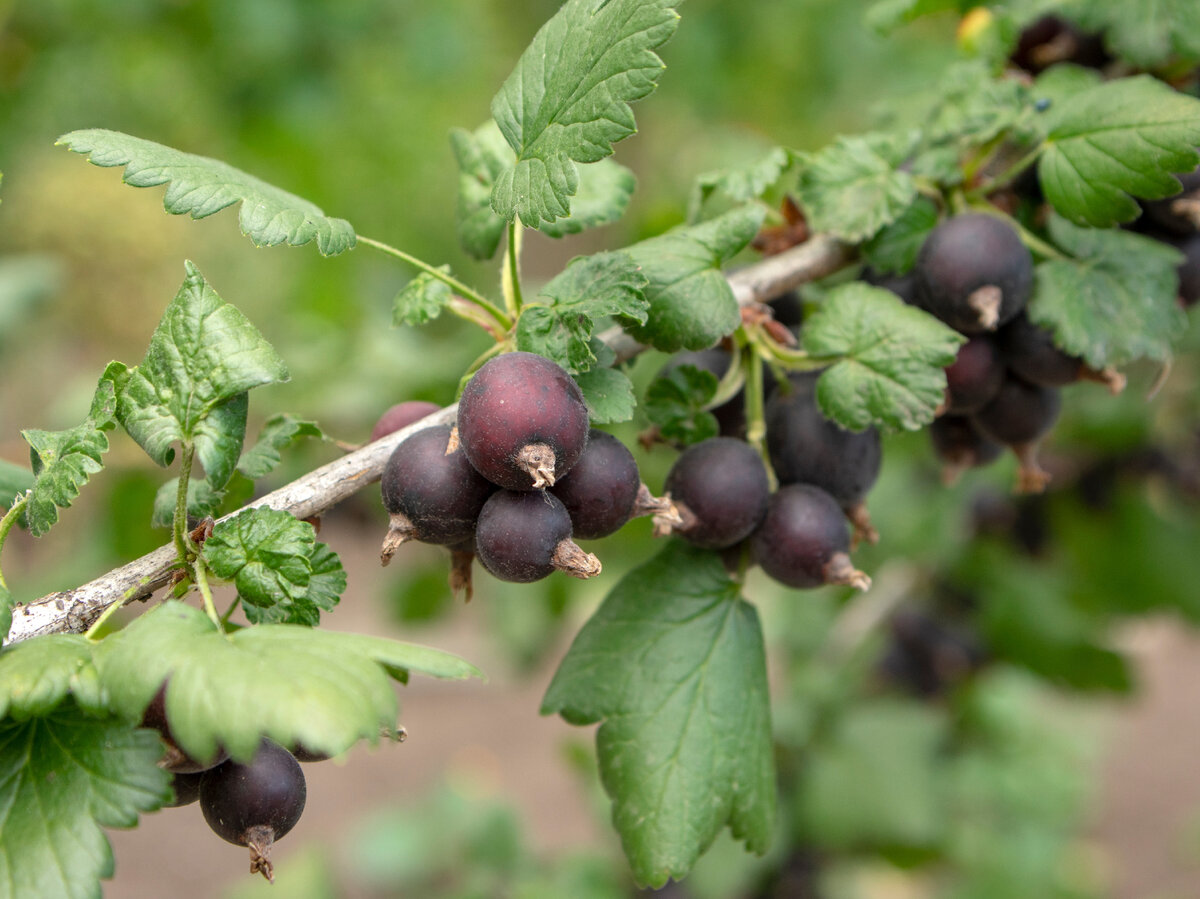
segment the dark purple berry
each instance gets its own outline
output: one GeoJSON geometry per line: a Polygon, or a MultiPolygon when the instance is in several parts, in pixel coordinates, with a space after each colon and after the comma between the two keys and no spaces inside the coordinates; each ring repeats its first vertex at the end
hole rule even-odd
{"type": "Polygon", "coordinates": [[[495,487],[477,472],[457,446],[452,429],[449,425],[437,425],[421,430],[405,439],[394,449],[383,471],[381,489],[384,505],[391,516],[390,527],[382,548],[382,560],[385,565],[399,546],[407,540],[436,544],[451,545],[470,539],[479,511],[495,487]]]}
{"type": "Polygon", "coordinates": [[[918,305],[916,296],[915,277],[911,272],[904,274],[892,274],[886,275],[869,268],[863,272],[861,277],[864,282],[890,291],[898,296],[908,305],[918,305]]]}
{"type": "Polygon", "coordinates": [[[963,414],[977,411],[993,399],[998,392],[1005,379],[1005,366],[998,348],[990,336],[980,335],[971,338],[959,348],[955,361],[945,369],[947,384],[945,411],[954,414],[963,414]]]}
{"type": "Polygon", "coordinates": [[[617,438],[606,432],[594,429],[590,433],[585,451],[569,474],[549,489],[565,506],[571,518],[574,539],[596,539],[615,533],[633,516],[667,512],[670,503],[654,499],[641,481],[634,455],[617,438]]]}
{"type": "Polygon", "coordinates": [[[251,873],[261,873],[270,881],[274,880],[270,852],[273,843],[288,833],[299,820],[306,802],[306,782],[300,765],[286,749],[264,737],[253,760],[248,765],[229,760],[205,773],[200,785],[200,805],[206,821],[216,834],[229,842],[251,848],[251,873]]]}
{"type": "Polygon", "coordinates": [[[929,434],[936,454],[943,464],[942,481],[948,485],[954,483],[965,469],[988,465],[1002,455],[1004,448],[1001,444],[984,435],[968,416],[948,414],[938,417],[929,425],[929,434]]]}
{"type": "Polygon", "coordinates": [[[1010,57],[1013,64],[1032,74],[1037,74],[1055,64],[1066,62],[1089,68],[1100,68],[1106,65],[1111,59],[1104,47],[1100,34],[1085,33],[1069,22],[1056,15],[1045,15],[1025,27],[1020,34],[1017,44],[1010,57]]]}
{"type": "Polygon", "coordinates": [[[1060,411],[1061,399],[1058,389],[1032,384],[1010,374],[994,400],[972,417],[973,423],[988,437],[1012,448],[1017,455],[1020,465],[1017,488],[1018,492],[1041,492],[1050,478],[1040,467],[1037,460],[1037,448],[1040,440],[1052,427],[1060,411]]]}
{"type": "Polygon", "coordinates": [[[192,774],[202,772],[223,762],[228,758],[228,753],[221,748],[213,758],[206,760],[193,758],[180,748],[171,730],[166,711],[166,696],[169,682],[164,682],[154,696],[143,714],[140,726],[153,729],[159,732],[165,747],[164,757],[159,761],[159,766],[165,770],[175,774],[192,774]]]}
{"type": "Polygon", "coordinates": [[[475,533],[476,554],[483,567],[500,580],[522,583],[538,581],[557,569],[582,579],[600,574],[601,566],[595,556],[585,552],[573,542],[571,518],[564,504],[549,491],[526,492],[501,490],[492,495],[481,510],[475,533]]]}
{"type": "Polygon", "coordinates": [[[924,612],[913,609],[901,609],[894,614],[889,623],[891,642],[882,667],[892,681],[921,696],[930,697],[942,695],[950,688],[962,682],[986,663],[986,655],[977,637],[967,631],[924,612]]]}
{"type": "Polygon", "coordinates": [[[761,457],[749,444],[733,438],[715,437],[688,447],[676,460],[667,477],[664,489],[667,497],[675,504],[677,519],[661,514],[655,517],[656,535],[675,533],[694,545],[709,549],[725,549],[746,538],[760,522],[766,509],[770,489],[766,469],[761,457]]]}
{"type": "Polygon", "coordinates": [[[458,431],[467,458],[486,479],[509,490],[532,490],[552,485],[570,470],[585,449],[589,427],[587,409],[579,388],[567,372],[551,360],[532,353],[514,352],[492,358],[475,373],[462,392],[458,411],[458,431]]]}
{"type": "Polygon", "coordinates": [[[1082,358],[1068,354],[1056,346],[1051,332],[1035,324],[1022,313],[998,331],[995,337],[1003,358],[1010,371],[1026,381],[1046,387],[1058,387],[1074,383],[1082,379],[1106,384],[1114,394],[1121,392],[1126,384],[1125,377],[1114,369],[1095,370],[1086,364],[1082,358]]]}
{"type": "Polygon", "coordinates": [[[194,773],[174,773],[172,779],[172,787],[174,794],[174,800],[167,803],[163,806],[169,808],[186,806],[198,800],[200,785],[204,772],[194,773]]]}
{"type": "Polygon", "coordinates": [[[1200,230],[1200,166],[1189,172],[1176,175],[1181,187],[1181,191],[1163,199],[1143,201],[1142,206],[1145,218],[1148,223],[1177,235],[1190,235],[1200,230]]]}
{"type": "Polygon", "coordinates": [[[790,391],[778,390],[767,403],[765,409],[766,445],[771,463],[780,484],[803,483],[815,485],[832,495],[854,522],[859,536],[871,542],[878,539],[865,508],[864,499],[879,475],[882,459],[881,437],[874,427],[858,432],[846,430],[824,416],[818,405],[815,391],[817,371],[789,375],[790,391]]]}
{"type": "Polygon", "coordinates": [[[440,410],[439,406],[435,403],[422,401],[408,401],[393,406],[384,412],[372,429],[369,440],[373,442],[388,434],[393,433],[419,421],[440,410]]]}
{"type": "Polygon", "coordinates": [[[1024,308],[1032,291],[1033,279],[1032,257],[1015,230],[999,217],[978,213],[967,213],[945,220],[930,233],[919,252],[914,272],[918,303],[945,323],[965,334],[976,334],[995,329],[1010,320],[1024,308]]]}
{"type": "Polygon", "coordinates": [[[870,577],[853,568],[849,558],[850,538],[843,512],[835,500],[820,488],[806,484],[793,484],[782,487],[771,497],[765,517],[751,539],[751,549],[754,559],[771,578],[787,586],[803,589],[830,584],[850,585],[864,590],[870,586],[870,577]]]}

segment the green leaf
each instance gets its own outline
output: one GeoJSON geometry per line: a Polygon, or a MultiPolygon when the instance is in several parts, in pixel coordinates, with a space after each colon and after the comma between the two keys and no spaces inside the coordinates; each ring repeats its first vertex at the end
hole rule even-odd
{"type": "Polygon", "coordinates": [[[1131,196],[1154,200],[1179,192],[1179,182],[1170,173],[1190,171],[1197,163],[1196,145],[1200,145],[1200,100],[1188,97],[1147,75],[1107,82],[1075,95],[1070,103],[1050,109],[1050,132],[1037,170],[1044,194],[1059,213],[1077,224],[1104,228],[1135,219],[1141,210],[1131,196]]]}
{"type": "Polygon", "coordinates": [[[457,234],[461,247],[475,259],[486,260],[494,256],[505,229],[505,221],[491,208],[491,197],[495,182],[501,173],[513,165],[515,157],[495,122],[490,120],[472,132],[456,127],[450,135],[452,149],[459,168],[458,192],[456,207],[457,234]]]}
{"type": "Polygon", "coordinates": [[[878,0],[867,9],[865,20],[868,26],[883,34],[891,33],[902,25],[924,16],[949,10],[960,10],[962,0],[878,0]]]}
{"type": "Polygon", "coordinates": [[[626,248],[650,283],[645,292],[651,306],[645,324],[626,322],[627,328],[635,338],[666,352],[706,349],[740,326],[740,313],[733,293],[720,268],[746,246],[759,230],[765,213],[760,205],[746,205],[702,224],[681,227],[626,248]]]}
{"type": "Polygon", "coordinates": [[[915,135],[870,134],[856,137],[840,137],[829,147],[814,155],[803,158],[798,185],[798,196],[808,222],[815,231],[825,232],[854,243],[866,239],[897,218],[917,198],[916,185],[911,175],[898,168],[915,146],[915,135]]]}
{"type": "Polygon", "coordinates": [[[1043,125],[1035,110],[1033,97],[1028,87],[1014,79],[998,78],[990,65],[980,59],[960,63],[949,68],[941,81],[947,87],[940,93],[923,130],[923,139],[931,143],[952,146],[961,152],[970,152],[1006,132],[1014,132],[1018,135],[1040,139],[1043,125]]]}
{"type": "Polygon", "coordinates": [[[919,251],[927,236],[938,223],[938,209],[931,200],[921,196],[891,223],[861,245],[860,250],[867,262],[878,272],[903,274],[912,269],[919,251]]]}
{"type": "Polygon", "coordinates": [[[621,371],[612,368],[595,367],[574,377],[582,392],[587,406],[590,420],[597,424],[607,424],[623,422],[632,419],[636,403],[633,386],[628,377],[621,371]]]}
{"type": "Polygon", "coordinates": [[[1076,259],[1052,259],[1037,265],[1029,315],[1035,322],[1053,330],[1056,344],[1067,352],[1081,357],[1094,369],[1123,365],[1141,357],[1163,361],[1171,356],[1171,347],[1187,327],[1188,319],[1177,302],[1178,280],[1176,268],[1183,259],[1179,252],[1162,242],[1126,231],[1080,228],[1055,215],[1049,222],[1049,233],[1057,244],[1074,255],[1076,259]]]}
{"type": "Polygon", "coordinates": [[[237,470],[250,479],[255,480],[264,477],[274,470],[281,462],[281,451],[302,438],[325,439],[325,435],[315,421],[300,419],[288,413],[278,413],[267,420],[262,427],[255,445],[243,453],[237,463],[237,470]]]}
{"type": "Polygon", "coordinates": [[[213,487],[223,486],[233,472],[244,439],[247,391],[252,388],[289,379],[286,366],[271,346],[241,312],[218,296],[190,261],[182,287],[167,308],[141,365],[123,374],[118,394],[117,415],[124,427],[158,465],[167,466],[174,458],[173,441],[192,443],[213,487]]]}
{"type": "Polygon", "coordinates": [[[946,384],[943,368],[952,363],[964,338],[923,311],[906,304],[890,291],[857,282],[837,287],[829,292],[816,313],[806,321],[800,337],[804,351],[820,359],[829,358],[832,363],[817,381],[817,398],[823,414],[853,431],[873,425],[913,431],[929,423],[943,398],[946,384]]]}
{"type": "Polygon", "coordinates": [[[570,215],[544,224],[538,229],[549,237],[558,238],[578,233],[588,228],[600,226],[617,221],[625,212],[636,186],[636,177],[632,171],[610,159],[604,159],[578,168],[579,178],[578,189],[571,203],[570,215]]]}
{"type": "Polygon", "coordinates": [[[627,252],[607,252],[573,259],[563,271],[542,288],[537,299],[524,307],[517,322],[516,349],[546,356],[574,373],[587,371],[597,360],[590,345],[596,318],[618,315],[627,320],[645,322],[647,302],[644,292],[647,282],[633,258],[627,252]]]}
{"type": "Polygon", "coordinates": [[[298,246],[315,240],[321,255],[335,255],[355,246],[355,233],[350,224],[342,219],[328,217],[315,205],[217,160],[182,152],[166,146],[118,132],[101,129],[88,129],[68,133],[58,139],[57,144],[87,156],[93,164],[104,167],[125,166],[123,181],[138,188],[168,184],[163,207],[171,214],[189,214],[197,220],[240,202],[239,222],[241,231],[259,246],[274,246],[283,243],[298,246]]]}
{"type": "Polygon", "coordinates": [[[310,558],[316,545],[313,525],[298,520],[289,513],[265,508],[251,508],[243,511],[231,518],[217,523],[203,547],[204,560],[218,577],[234,583],[245,605],[269,607],[281,602],[292,602],[306,595],[312,574],[310,558]]]}
{"type": "MultiPolygon", "coordinates": [[[[192,478],[188,480],[187,511],[188,516],[199,519],[211,516],[216,517],[225,496],[224,491],[215,491],[205,478],[192,478]]],[[[173,525],[177,499],[179,478],[175,477],[162,484],[157,491],[154,499],[151,522],[151,527],[169,527],[173,525]]]]}
{"type": "Polygon", "coordinates": [[[162,754],[162,743],[156,732],[134,729],[114,719],[85,719],[77,711],[66,709],[26,721],[0,720],[0,891],[4,898],[51,897],[58,899],[100,899],[100,879],[113,876],[114,856],[102,828],[135,826],[139,814],[159,808],[170,796],[170,775],[154,764],[162,754]]]}
{"type": "Polygon", "coordinates": [[[177,742],[190,756],[209,758],[223,745],[235,759],[253,758],[261,735],[287,746],[302,744],[315,752],[338,755],[362,738],[373,742],[396,726],[397,700],[388,676],[404,678],[411,669],[439,677],[462,678],[478,675],[477,669],[457,657],[438,650],[385,639],[284,624],[262,624],[225,635],[201,612],[180,602],[168,602],[146,613],[96,646],[96,664],[113,709],[131,720],[138,720],[155,693],[169,677],[165,709],[177,742]]]}
{"type": "Polygon", "coordinates": [[[309,557],[311,574],[307,588],[302,596],[282,598],[271,606],[244,605],[243,610],[247,618],[253,624],[268,623],[285,623],[314,627],[320,624],[320,613],[333,611],[346,587],[347,581],[345,570],[337,554],[324,543],[316,543],[309,557]]]}
{"type": "Polygon", "coordinates": [[[950,810],[946,807],[944,745],[949,735],[945,715],[910,702],[883,699],[863,701],[846,709],[822,740],[810,749],[797,791],[803,837],[819,848],[850,850],[868,847],[895,848],[921,848],[934,846],[945,834],[950,810]]]}
{"type": "Polygon", "coordinates": [[[670,877],[681,879],[725,825],[755,853],[767,849],[775,818],[775,784],[763,638],[755,608],[742,600],[717,555],[672,540],[657,557],[626,575],[579,633],[550,684],[541,711],[560,714],[571,723],[602,722],[596,737],[604,788],[614,800],[613,819],[638,882],[659,887],[670,877]]]}
{"type": "Polygon", "coordinates": [[[766,199],[767,195],[779,192],[782,184],[792,175],[796,157],[792,152],[782,147],[775,147],[749,165],[700,174],[696,180],[689,198],[687,221],[693,224],[712,217],[709,212],[720,197],[739,205],[755,200],[766,199]]]}
{"type": "Polygon", "coordinates": [[[105,710],[105,700],[92,659],[92,644],[84,636],[75,634],[51,634],[29,639],[0,649],[0,720],[6,717],[18,720],[47,715],[56,708],[70,695],[82,708],[95,712],[105,710]]]}
{"type": "Polygon", "coordinates": [[[707,410],[717,392],[719,380],[713,373],[685,363],[655,378],[647,389],[643,407],[650,421],[657,426],[664,439],[686,445],[690,445],[718,435],[720,426],[714,415],[707,410]]]}
{"type": "MultiPolygon", "coordinates": [[[[409,281],[393,300],[393,324],[397,326],[408,325],[421,325],[437,318],[450,302],[453,296],[450,287],[443,281],[426,272],[421,272],[409,281]]],[[[449,273],[449,266],[443,266],[439,270],[449,273]]]]}
{"type": "Polygon", "coordinates": [[[0,458],[0,509],[9,508],[14,497],[25,492],[33,487],[35,480],[33,473],[29,468],[16,464],[0,458]]]}
{"type": "Polygon", "coordinates": [[[579,178],[575,163],[594,163],[612,154],[612,144],[636,132],[630,103],[652,92],[664,67],[654,50],[673,34],[679,21],[671,0],[568,0],[537,34],[491,103],[491,113],[516,157],[516,164],[498,175],[492,196],[492,207],[501,218],[511,222],[516,215],[525,225],[536,228],[570,214],[570,199],[578,190],[579,178]]]}
{"type": "Polygon", "coordinates": [[[58,520],[58,509],[69,507],[92,475],[104,468],[100,457],[109,450],[109,442],[105,432],[115,427],[116,398],[113,378],[114,364],[108,367],[98,383],[87,418],[81,425],[63,431],[25,430],[21,434],[29,445],[34,484],[24,513],[26,525],[34,536],[44,535],[58,520]]]}
{"type": "Polygon", "coordinates": [[[1175,53],[1194,61],[1200,58],[1200,7],[1191,0],[1142,0],[1133,4],[1119,0],[1093,0],[1081,7],[1080,24],[1092,30],[1104,31],[1106,47],[1123,60],[1138,68],[1149,69],[1168,64],[1175,53]]]}

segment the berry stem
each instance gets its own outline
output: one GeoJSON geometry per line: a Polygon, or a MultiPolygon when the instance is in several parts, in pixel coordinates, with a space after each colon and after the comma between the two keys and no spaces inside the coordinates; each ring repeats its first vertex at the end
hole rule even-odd
{"type": "Polygon", "coordinates": [[[519,227],[515,217],[507,226],[508,239],[506,248],[502,284],[506,307],[512,320],[518,317],[523,305],[523,300],[520,283],[519,266],[523,231],[519,227]]]}
{"type": "Polygon", "coordinates": [[[195,450],[194,444],[188,441],[182,443],[180,470],[178,481],[176,501],[173,519],[173,538],[180,562],[190,573],[189,550],[187,535],[187,500],[188,488],[195,450]]]}
{"type": "Polygon", "coordinates": [[[445,272],[404,251],[385,243],[358,234],[357,241],[400,259],[436,279],[446,284],[461,295],[487,311],[501,327],[501,331],[506,332],[512,327],[512,320],[503,311],[481,294],[445,272]]]}
{"type": "Polygon", "coordinates": [[[220,632],[225,633],[222,616],[217,612],[211,589],[208,580],[207,569],[202,556],[197,556],[194,565],[195,582],[202,596],[206,613],[217,627],[220,632]]]}

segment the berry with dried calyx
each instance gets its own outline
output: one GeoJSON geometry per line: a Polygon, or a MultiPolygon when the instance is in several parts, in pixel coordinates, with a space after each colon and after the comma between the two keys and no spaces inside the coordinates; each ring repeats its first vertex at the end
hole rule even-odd
{"type": "Polygon", "coordinates": [[[938,459],[943,463],[942,482],[948,486],[954,484],[965,470],[988,465],[1003,455],[1004,447],[981,432],[969,416],[943,415],[934,420],[929,426],[929,435],[938,459]]]}
{"type": "Polygon", "coordinates": [[[205,773],[200,784],[200,805],[206,821],[216,834],[232,844],[250,847],[251,873],[262,873],[267,880],[273,882],[273,869],[270,854],[273,843],[288,833],[299,820],[306,802],[306,782],[301,766],[287,750],[264,737],[251,763],[245,764],[229,760],[205,773]]]}
{"type": "Polygon", "coordinates": [[[972,422],[988,437],[1011,448],[1019,460],[1017,492],[1026,493],[1042,492],[1049,480],[1049,475],[1039,465],[1037,455],[1039,442],[1052,427],[1058,416],[1061,406],[1061,399],[1058,389],[1029,383],[1014,375],[1010,375],[994,400],[971,417],[972,422]]]}
{"type": "Polygon", "coordinates": [[[453,430],[449,425],[436,425],[409,436],[394,449],[385,466],[381,480],[381,491],[385,508],[390,514],[390,525],[381,550],[382,563],[386,565],[399,546],[409,540],[450,546],[471,538],[480,509],[496,487],[478,473],[458,446],[453,430]]]}
{"type": "Polygon", "coordinates": [[[829,494],[817,487],[807,484],[793,484],[782,487],[771,496],[765,517],[751,538],[751,550],[754,559],[767,575],[786,586],[802,589],[834,584],[852,586],[865,591],[870,585],[870,577],[854,568],[849,558],[850,537],[842,510],[829,494]]]}
{"type": "Polygon", "coordinates": [[[751,533],[765,514],[770,488],[765,466],[761,457],[749,444],[732,438],[714,437],[689,447],[677,458],[666,479],[664,492],[674,505],[675,516],[660,512],[654,519],[656,537],[677,534],[692,544],[709,549],[723,549],[739,543],[751,533]]]}
{"type": "Polygon", "coordinates": [[[582,579],[600,574],[601,566],[597,557],[581,549],[572,539],[571,518],[565,506],[555,495],[547,491],[512,491],[502,490],[493,494],[484,505],[478,519],[475,535],[476,556],[486,570],[501,580],[520,583],[536,582],[557,570],[582,579]]]}
{"type": "Polygon", "coordinates": [[[1009,321],[1023,309],[1032,291],[1033,273],[1032,257],[1014,228],[998,217],[981,213],[965,213],[945,220],[928,235],[919,252],[914,269],[917,303],[947,324],[965,334],[976,334],[993,330],[1009,321]]]}
{"type": "Polygon", "coordinates": [[[571,518],[574,539],[597,539],[614,533],[633,517],[649,515],[670,514],[671,500],[654,498],[641,479],[633,455],[617,438],[606,432],[592,429],[584,452],[570,473],[549,489],[565,506],[571,518]]]}
{"type": "Polygon", "coordinates": [[[545,357],[525,352],[512,352],[489,359],[468,382],[459,400],[458,431],[464,452],[474,467],[488,480],[509,490],[533,490],[551,486],[571,469],[585,448],[589,428],[588,413],[579,387],[565,370],[545,357]]]}
{"type": "Polygon", "coordinates": [[[996,340],[1005,363],[1012,372],[1026,381],[1048,387],[1064,386],[1082,380],[1093,381],[1107,385],[1112,393],[1116,394],[1124,390],[1126,378],[1113,368],[1098,370],[1089,367],[1081,357],[1071,355],[1058,348],[1050,331],[1035,324],[1026,315],[1020,314],[996,333],[996,340]]]}

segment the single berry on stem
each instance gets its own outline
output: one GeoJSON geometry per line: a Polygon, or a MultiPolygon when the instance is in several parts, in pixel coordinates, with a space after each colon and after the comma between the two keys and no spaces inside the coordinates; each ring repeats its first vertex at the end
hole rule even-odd
{"type": "Polygon", "coordinates": [[[996,340],[1005,363],[1012,372],[1028,382],[1048,387],[1058,387],[1084,380],[1105,384],[1115,396],[1124,389],[1126,382],[1125,376],[1111,367],[1100,370],[1093,369],[1080,357],[1071,355],[1058,348],[1050,331],[1035,324],[1025,314],[1020,314],[996,333],[996,340]]]}
{"type": "Polygon", "coordinates": [[[787,586],[804,589],[827,585],[849,585],[861,590],[869,589],[871,578],[853,567],[849,557],[850,537],[842,510],[829,494],[817,487],[805,483],[782,486],[771,498],[765,517],[751,538],[751,548],[754,559],[771,578],[787,586]]]}
{"type": "Polygon", "coordinates": [[[287,750],[264,737],[252,762],[244,764],[229,760],[205,773],[200,785],[200,805],[206,821],[216,834],[232,844],[250,847],[251,873],[262,873],[267,880],[273,882],[273,866],[269,856],[273,843],[288,833],[299,820],[306,802],[306,782],[301,766],[287,750]]]}
{"type": "Polygon", "coordinates": [[[689,447],[677,458],[667,477],[664,488],[665,496],[674,503],[675,516],[665,513],[655,514],[655,536],[677,534],[692,544],[709,549],[724,549],[738,543],[751,533],[765,514],[770,488],[765,466],[759,454],[748,443],[728,437],[714,437],[689,447]]]}
{"type": "Polygon", "coordinates": [[[602,566],[596,556],[581,549],[572,539],[571,518],[562,502],[549,491],[515,491],[501,490],[490,496],[480,513],[475,534],[476,555],[484,568],[500,580],[521,583],[537,581],[557,570],[582,579],[599,575],[602,566]]]}
{"type": "Polygon", "coordinates": [[[614,435],[592,428],[584,452],[569,474],[549,489],[564,504],[571,518],[574,539],[596,539],[615,533],[633,516],[671,514],[671,500],[655,498],[641,481],[636,462],[631,452],[614,435]]]}
{"type": "Polygon", "coordinates": [[[579,387],[565,370],[545,357],[525,352],[512,352],[489,359],[468,382],[459,400],[458,431],[464,452],[474,467],[489,481],[510,490],[533,490],[551,486],[571,469],[585,449],[589,427],[588,413],[579,387]]]}
{"type": "Polygon", "coordinates": [[[1029,383],[1014,375],[1009,375],[995,399],[972,417],[972,422],[987,436],[1010,447],[1018,458],[1019,466],[1016,493],[1038,493],[1044,490],[1051,477],[1042,469],[1037,459],[1039,442],[1050,431],[1061,409],[1061,399],[1058,389],[1029,383]]]}
{"type": "Polygon", "coordinates": [[[479,511],[495,487],[478,473],[456,445],[453,429],[448,425],[436,425],[409,436],[394,449],[385,466],[381,480],[381,491],[385,508],[390,514],[390,525],[381,550],[381,562],[386,565],[400,545],[410,540],[441,545],[458,544],[471,538],[479,511]]]}
{"type": "Polygon", "coordinates": [[[938,459],[943,463],[942,480],[947,487],[953,485],[968,468],[986,466],[1003,455],[1004,447],[981,432],[968,416],[946,414],[937,418],[929,426],[929,435],[938,459]]]}

